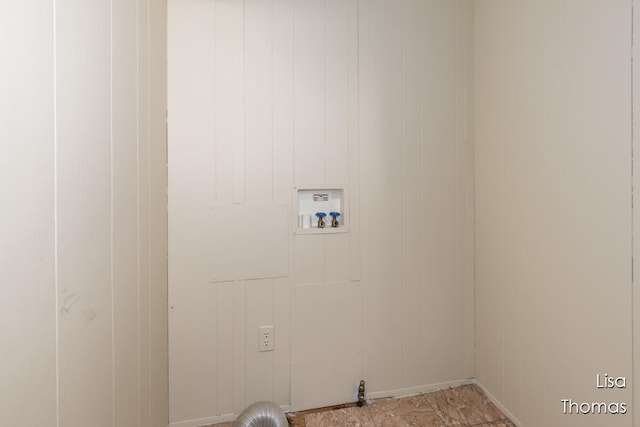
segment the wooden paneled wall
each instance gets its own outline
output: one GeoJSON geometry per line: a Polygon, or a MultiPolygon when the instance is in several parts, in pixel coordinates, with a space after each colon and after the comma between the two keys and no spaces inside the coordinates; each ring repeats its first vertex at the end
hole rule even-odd
{"type": "Polygon", "coordinates": [[[160,1],[89,1],[58,0],[7,3],[0,14],[0,43],[4,57],[0,73],[2,123],[0,130],[0,336],[4,342],[0,357],[0,412],[3,425],[91,426],[166,426],[168,415],[166,368],[166,203],[165,64],[166,10],[160,1]]]}
{"type": "Polygon", "coordinates": [[[524,426],[560,425],[567,426],[634,426],[630,408],[626,415],[586,415],[566,414],[562,399],[578,402],[632,403],[631,388],[607,390],[597,388],[596,374],[632,378],[632,241],[632,179],[632,121],[632,1],[532,1],[516,2],[493,0],[475,4],[475,133],[477,185],[476,246],[476,369],[478,382],[524,426]]]}
{"type": "Polygon", "coordinates": [[[473,376],[473,160],[471,142],[471,1],[248,0],[244,1],[175,0],[169,2],[169,266],[171,425],[194,426],[232,419],[253,401],[266,399],[295,410],[353,400],[359,378],[367,380],[369,396],[401,394],[467,381],[473,376]],[[295,188],[346,188],[349,225],[347,233],[296,233],[295,188]],[[243,249],[263,254],[264,259],[244,268],[220,260],[243,249]],[[275,325],[275,352],[258,353],[258,326],[275,325]],[[254,223],[270,228],[258,236],[254,223]]]}

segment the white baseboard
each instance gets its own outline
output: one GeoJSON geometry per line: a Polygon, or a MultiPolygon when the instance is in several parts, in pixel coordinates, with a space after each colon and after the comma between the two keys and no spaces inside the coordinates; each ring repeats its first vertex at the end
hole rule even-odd
{"type": "MultiPolygon", "coordinates": [[[[365,394],[367,399],[390,398],[388,397],[398,398],[412,396],[444,389],[457,386],[472,384],[477,384],[487,396],[491,402],[495,404],[517,427],[523,427],[523,425],[508,409],[474,378],[464,379],[411,387],[384,391],[379,391],[365,394]]],[[[225,414],[216,416],[179,422],[169,424],[169,427],[198,427],[227,422],[234,421],[239,414],[225,414]]],[[[290,406],[281,406],[282,410],[286,413],[290,412],[290,406]]]]}
{"type": "Polygon", "coordinates": [[[372,399],[392,397],[398,398],[416,395],[423,393],[431,392],[452,387],[471,384],[475,383],[475,379],[469,377],[468,379],[464,379],[444,382],[418,386],[378,392],[366,393],[366,399],[372,399]]]}
{"type": "Polygon", "coordinates": [[[492,403],[494,403],[503,414],[507,416],[507,417],[512,422],[518,427],[523,427],[523,425],[509,410],[484,387],[480,383],[476,383],[486,395],[492,403]]]}
{"type": "Polygon", "coordinates": [[[238,414],[225,414],[221,415],[191,420],[170,423],[168,427],[197,427],[206,426],[214,424],[233,421],[237,418],[238,414]]]}
{"type": "MultiPolygon", "coordinates": [[[[240,414],[231,414],[225,414],[209,417],[191,420],[177,422],[169,424],[169,427],[195,427],[208,426],[208,425],[235,421],[240,414]]],[[[282,406],[281,405],[281,409],[286,413],[290,412],[290,405],[282,406]]]]}

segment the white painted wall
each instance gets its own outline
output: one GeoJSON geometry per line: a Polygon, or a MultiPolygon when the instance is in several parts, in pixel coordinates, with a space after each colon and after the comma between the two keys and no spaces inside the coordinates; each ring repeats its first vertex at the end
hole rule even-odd
{"type": "MultiPolygon", "coordinates": [[[[632,408],[640,408],[640,366],[640,316],[635,314],[640,312],[640,291],[638,287],[640,275],[633,273],[632,278],[633,282],[632,299],[632,323],[633,336],[632,340],[633,368],[631,389],[633,398],[632,408]]],[[[636,64],[632,69],[632,79],[634,83],[632,89],[632,107],[635,112],[640,111],[640,85],[634,82],[640,81],[640,68],[636,64]]],[[[640,209],[633,209],[633,254],[640,254],[640,209]]],[[[633,152],[637,155],[640,151],[640,114],[633,114],[633,152]]],[[[640,162],[636,161],[633,164],[633,187],[636,194],[640,186],[640,162]]],[[[632,53],[634,58],[640,57],[640,47],[639,34],[634,31],[632,53]]],[[[640,8],[634,0],[633,17],[633,23],[640,22],[640,8]]],[[[640,426],[640,411],[633,410],[634,427],[640,426]]],[[[634,272],[640,271],[640,257],[633,256],[633,268],[634,272]]]]}
{"type": "Polygon", "coordinates": [[[475,3],[474,68],[476,191],[476,368],[477,380],[525,426],[632,426],[632,338],[631,83],[631,1],[520,1],[485,0],[475,3]],[[563,415],[562,398],[581,402],[627,402],[628,415],[563,415]],[[603,390],[596,387],[597,374],[626,377],[628,386],[620,390],[603,390]]]}
{"type": "MultiPolygon", "coordinates": [[[[410,393],[474,376],[523,425],[602,425],[603,418],[563,416],[561,400],[631,402],[631,391],[596,391],[595,373],[631,376],[631,318],[640,293],[631,294],[631,89],[630,2],[475,1],[475,120],[477,199],[477,364],[473,361],[473,169],[471,141],[471,4],[467,1],[245,1],[170,1],[170,200],[171,422],[182,427],[230,419],[253,400],[268,399],[297,410],[351,399],[357,379],[366,378],[370,397],[410,393]],[[212,283],[211,255],[230,244],[217,239],[212,221],[228,208],[250,213],[288,212],[267,225],[292,227],[294,186],[343,186],[349,189],[350,232],[325,235],[294,234],[292,228],[276,239],[286,242],[285,274],[252,272],[212,283]],[[276,325],[276,352],[257,354],[257,325],[276,325]]],[[[0,336],[5,344],[0,355],[0,412],[6,425],[167,425],[168,410],[166,369],[165,10],[162,1],[93,3],[59,0],[6,3],[0,14],[0,43],[6,60],[0,70],[0,207],[0,336]]],[[[607,425],[632,425],[630,415],[606,418],[607,425]]],[[[238,232],[237,246],[252,240],[238,232]]],[[[229,230],[242,229],[244,223],[230,223],[229,230]]]]}
{"type": "Polygon", "coordinates": [[[2,425],[90,426],[166,426],[168,414],[166,367],[166,207],[165,60],[166,9],[161,1],[34,1],[4,3],[0,13],[0,43],[4,61],[0,71],[0,207],[0,334],[3,344],[0,354],[0,410],[2,425]]]}
{"type": "Polygon", "coordinates": [[[296,410],[353,400],[359,378],[365,378],[369,396],[408,394],[473,377],[473,237],[474,199],[471,136],[471,1],[250,0],[246,1],[174,0],[169,2],[169,336],[171,425],[186,427],[230,420],[253,401],[265,399],[296,410]],[[295,234],[295,189],[324,187],[348,189],[349,233],[295,234]],[[264,255],[258,266],[220,270],[220,253],[258,247],[264,255]],[[275,325],[275,352],[258,353],[258,326],[275,325]],[[279,232],[262,238],[251,221],[279,232]]]}

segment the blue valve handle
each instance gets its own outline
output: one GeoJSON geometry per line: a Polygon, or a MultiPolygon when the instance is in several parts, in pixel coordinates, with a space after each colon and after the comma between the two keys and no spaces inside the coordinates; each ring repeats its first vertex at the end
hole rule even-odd
{"type": "Polygon", "coordinates": [[[326,215],[326,213],[322,212],[318,212],[315,214],[318,218],[317,228],[324,228],[325,226],[324,218],[326,215]]]}

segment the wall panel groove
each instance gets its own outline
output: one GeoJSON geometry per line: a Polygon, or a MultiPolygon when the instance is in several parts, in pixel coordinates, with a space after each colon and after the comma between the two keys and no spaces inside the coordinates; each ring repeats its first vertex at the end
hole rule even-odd
{"type": "MultiPolygon", "coordinates": [[[[477,196],[476,297],[476,365],[478,381],[524,425],[601,425],[605,417],[607,425],[631,426],[632,418],[627,416],[575,417],[564,413],[561,400],[598,401],[604,397],[592,383],[597,373],[604,371],[631,376],[631,307],[615,303],[629,299],[631,287],[629,246],[631,201],[628,196],[629,170],[629,78],[631,26],[629,22],[629,1],[603,3],[596,1],[560,3],[550,1],[517,3],[500,1],[476,2],[474,34],[474,129],[477,196]],[[607,354],[599,352],[598,336],[607,335],[607,354]]],[[[630,390],[616,390],[613,401],[630,400],[630,390]]]]}
{"type": "MultiPolygon", "coordinates": [[[[142,159],[148,153],[165,152],[165,138],[145,142],[144,156],[140,156],[139,118],[142,111],[139,82],[156,78],[156,72],[139,70],[139,38],[145,30],[139,26],[138,3],[117,1],[103,3],[60,0],[11,4],[3,10],[0,29],[3,50],[9,61],[0,73],[3,96],[0,106],[4,125],[0,127],[2,159],[10,159],[17,169],[7,168],[0,159],[0,201],[5,208],[2,213],[2,253],[0,269],[3,303],[0,336],[12,345],[3,354],[1,363],[11,371],[0,369],[3,423],[8,425],[107,426],[120,425],[157,426],[142,415],[143,409],[154,414],[154,420],[167,418],[167,402],[151,407],[149,389],[141,387],[145,368],[158,378],[162,374],[164,342],[152,346],[153,352],[141,353],[145,340],[156,335],[143,322],[142,296],[162,295],[167,279],[160,273],[152,283],[140,276],[142,260],[162,271],[163,261],[140,244],[142,228],[150,228],[160,237],[166,227],[162,210],[141,217],[140,194],[155,191],[153,198],[165,191],[166,180],[141,181],[142,159]]],[[[161,18],[153,34],[162,46],[164,27],[161,18]]],[[[162,101],[162,77],[153,86],[165,111],[166,100],[162,101]]],[[[166,332],[162,316],[153,315],[159,333],[166,332]]],[[[163,379],[152,379],[156,391],[161,395],[163,379]]],[[[166,242],[158,244],[156,251],[166,250],[166,242]]]]}
{"type": "Polygon", "coordinates": [[[284,408],[303,409],[352,400],[359,379],[365,378],[369,390],[379,396],[401,390],[424,390],[435,384],[462,380],[460,366],[470,366],[473,332],[460,311],[472,293],[472,277],[454,272],[463,257],[472,257],[473,229],[461,193],[473,175],[460,173],[470,162],[469,140],[461,137],[467,124],[459,98],[471,89],[462,82],[471,76],[458,70],[467,66],[467,54],[458,45],[468,40],[470,21],[456,18],[462,9],[470,13],[470,2],[408,0],[401,2],[338,0],[194,1],[170,1],[169,29],[174,28],[169,50],[171,110],[170,133],[170,209],[170,293],[176,306],[171,325],[172,426],[229,420],[256,399],[273,399],[284,408]],[[323,234],[294,234],[297,211],[293,189],[327,185],[348,188],[349,233],[323,234]],[[287,275],[266,274],[252,275],[248,265],[219,280],[243,279],[234,282],[212,283],[198,272],[215,264],[230,266],[225,253],[239,259],[257,249],[270,266],[281,238],[287,239],[287,275]],[[233,203],[242,203],[248,215],[230,215],[213,227],[203,219],[206,199],[215,200],[214,210],[230,209],[233,203]],[[207,310],[217,310],[216,358],[200,358],[204,337],[212,337],[212,323],[203,320],[207,310]],[[272,353],[257,352],[258,326],[274,324],[276,348],[272,353]],[[286,204],[287,230],[277,231],[280,221],[260,214],[269,206],[286,204]],[[216,109],[215,133],[204,132],[209,124],[189,116],[216,109]],[[192,396],[207,394],[213,377],[219,394],[217,408],[192,396]],[[214,308],[203,302],[210,286],[217,286],[219,300],[214,308]],[[213,190],[198,172],[206,169],[217,178],[213,190]],[[216,91],[194,98],[194,87],[208,88],[212,80],[216,91]],[[242,175],[238,171],[239,141],[244,141],[242,175]],[[178,316],[178,304],[202,316],[178,316]],[[258,237],[263,226],[281,237],[258,237]],[[221,390],[232,390],[232,403],[220,397],[221,390]],[[198,72],[205,63],[215,70],[198,72]],[[233,360],[232,374],[223,366],[233,360]]]}

